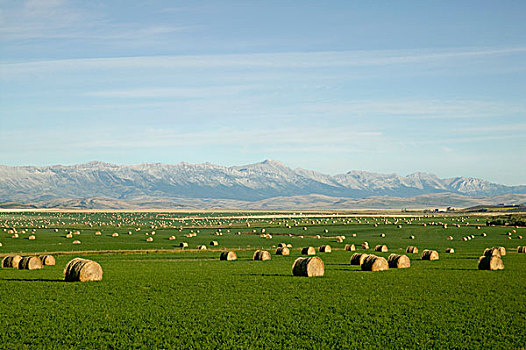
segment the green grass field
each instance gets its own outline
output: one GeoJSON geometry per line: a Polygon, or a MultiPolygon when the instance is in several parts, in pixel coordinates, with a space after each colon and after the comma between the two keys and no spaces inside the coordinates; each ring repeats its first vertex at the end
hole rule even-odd
{"type": "Polygon", "coordinates": [[[484,226],[485,219],[464,218],[471,223],[482,227],[467,226],[456,217],[430,217],[412,221],[389,218],[389,225],[378,220],[378,227],[373,226],[374,218],[336,218],[307,220],[247,219],[230,219],[206,220],[205,216],[228,217],[235,214],[200,214],[202,219],[182,221],[183,214],[60,213],[60,221],[54,213],[3,213],[0,217],[6,230],[0,232],[0,253],[87,250],[144,250],[131,254],[96,254],[56,255],[57,264],[32,271],[0,269],[0,348],[5,349],[136,349],[229,348],[260,349],[428,348],[474,349],[479,348],[524,349],[526,337],[526,254],[519,254],[512,250],[526,242],[516,237],[526,233],[526,228],[518,228],[510,240],[506,234],[513,228],[484,226]],[[382,243],[388,245],[389,253],[376,253],[385,257],[394,252],[403,252],[408,245],[439,250],[440,261],[421,261],[418,254],[409,254],[412,265],[410,269],[367,272],[349,264],[350,253],[342,250],[346,243],[358,244],[367,240],[371,246],[382,243]],[[318,253],[325,263],[325,276],[317,278],[292,277],[291,270],[293,261],[300,256],[300,248],[311,245],[317,247],[329,243],[335,250],[331,253],[318,253]],[[104,270],[104,278],[101,282],[63,283],[63,268],[76,255],[100,262],[104,270]],[[503,271],[478,271],[477,261],[484,248],[497,245],[507,247],[503,271]],[[218,251],[199,252],[177,248],[180,242],[189,242],[190,249],[213,240],[219,241],[218,251]],[[290,256],[274,256],[275,246],[282,241],[294,245],[290,256]],[[272,261],[251,261],[255,248],[270,249],[272,261]],[[219,261],[220,249],[237,249],[238,261],[219,261]],[[20,231],[28,227],[28,231],[12,239],[8,229],[14,226],[20,231]],[[334,238],[314,238],[318,234],[325,237],[346,235],[345,243],[337,243],[334,238]],[[155,231],[154,242],[146,242],[145,232],[155,231]],[[272,239],[259,238],[262,228],[273,235],[272,239]],[[79,230],[81,234],[65,239],[67,230],[79,230]],[[438,221],[449,223],[447,229],[429,224],[438,221]],[[152,249],[169,249],[174,251],[159,253],[146,253],[152,249]],[[461,237],[472,234],[477,237],[469,241],[460,241],[461,237]],[[182,235],[200,230],[196,237],[187,238],[182,235]],[[444,254],[446,247],[455,248],[456,254],[444,254]],[[214,236],[220,224],[224,236],[214,236]],[[83,243],[76,245],[70,243],[76,238],[83,243]],[[204,224],[216,226],[212,228],[196,227],[204,224]],[[31,234],[36,235],[35,241],[26,239],[31,234]],[[453,242],[445,240],[448,235],[454,236],[453,242]],[[118,232],[120,237],[111,237],[112,232],[118,232]],[[167,240],[174,234],[177,240],[167,240]]]}

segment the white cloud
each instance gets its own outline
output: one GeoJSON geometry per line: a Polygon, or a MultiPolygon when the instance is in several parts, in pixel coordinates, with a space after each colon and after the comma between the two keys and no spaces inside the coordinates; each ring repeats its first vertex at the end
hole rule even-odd
{"type": "Polygon", "coordinates": [[[488,49],[466,48],[445,50],[397,50],[375,51],[303,52],[289,52],[246,54],[185,55],[173,56],[146,56],[66,59],[17,63],[4,63],[0,65],[3,70],[18,74],[39,71],[58,71],[104,69],[127,69],[148,68],[171,69],[194,68],[223,68],[227,67],[236,68],[281,68],[285,69],[354,67],[367,66],[379,66],[403,64],[413,64],[488,56],[521,54],[526,52],[526,47],[511,47],[509,48],[488,49]]]}

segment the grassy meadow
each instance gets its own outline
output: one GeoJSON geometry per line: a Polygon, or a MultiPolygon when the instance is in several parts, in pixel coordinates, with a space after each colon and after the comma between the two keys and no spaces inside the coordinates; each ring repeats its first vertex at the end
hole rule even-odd
{"type": "Polygon", "coordinates": [[[434,216],[424,217],[341,217],[322,212],[309,219],[288,214],[282,218],[264,216],[282,213],[29,213],[1,213],[0,254],[17,253],[55,252],[56,265],[33,271],[0,268],[0,349],[144,349],[177,349],[181,348],[214,349],[334,349],[353,348],[474,349],[478,348],[519,349],[526,347],[526,254],[518,254],[513,250],[526,242],[516,237],[526,233],[526,228],[485,227],[485,217],[434,216]],[[343,251],[345,244],[354,243],[359,251],[363,240],[371,245],[388,244],[389,252],[376,254],[386,257],[391,253],[402,253],[408,245],[438,250],[441,256],[439,261],[422,261],[419,254],[410,254],[412,268],[377,272],[366,272],[348,262],[353,252],[343,251]],[[325,276],[316,278],[292,277],[291,268],[302,247],[331,244],[333,253],[317,253],[325,262],[325,276]],[[100,262],[105,276],[101,282],[63,283],[63,268],[76,255],[100,262]],[[503,258],[505,269],[501,271],[478,271],[477,261],[485,247],[504,246],[509,252],[503,258]],[[271,261],[251,261],[254,249],[268,249],[272,254],[271,261]],[[278,256],[273,253],[280,242],[293,244],[290,256],[278,256]],[[223,249],[234,249],[239,257],[237,261],[219,261],[223,249]],[[194,250],[201,243],[210,247],[206,252],[194,250]],[[179,249],[179,242],[187,242],[190,249],[179,249]],[[346,235],[343,243],[336,242],[336,235],[346,235]],[[11,238],[13,227],[19,233],[19,238],[11,238]],[[445,254],[447,247],[455,248],[455,254],[445,254]],[[211,240],[219,241],[218,247],[208,246],[211,240]],[[475,235],[474,239],[461,241],[466,235],[475,235]],[[81,232],[67,239],[67,232],[81,232]],[[262,230],[273,238],[261,238],[262,230]],[[72,240],[80,240],[81,244],[73,245],[72,240]],[[184,237],[193,231],[196,237],[184,237]],[[445,240],[450,234],[455,240],[445,240]],[[446,230],[439,222],[449,225],[446,230]]]}

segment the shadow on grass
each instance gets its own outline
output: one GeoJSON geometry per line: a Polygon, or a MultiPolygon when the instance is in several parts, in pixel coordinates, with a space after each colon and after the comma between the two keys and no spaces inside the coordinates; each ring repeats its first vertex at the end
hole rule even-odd
{"type": "Polygon", "coordinates": [[[271,277],[287,277],[291,278],[295,277],[295,276],[287,274],[264,274],[266,273],[260,274],[254,273],[252,274],[238,274],[241,276],[254,276],[271,277]]]}
{"type": "Polygon", "coordinates": [[[1,279],[0,281],[16,281],[35,282],[67,282],[62,279],[44,279],[40,278],[38,279],[34,279],[12,278],[4,278],[6,279],[1,279]]]}
{"type": "Polygon", "coordinates": [[[442,270],[459,271],[478,271],[478,268],[455,268],[433,267],[428,268],[431,270],[442,270]]]}

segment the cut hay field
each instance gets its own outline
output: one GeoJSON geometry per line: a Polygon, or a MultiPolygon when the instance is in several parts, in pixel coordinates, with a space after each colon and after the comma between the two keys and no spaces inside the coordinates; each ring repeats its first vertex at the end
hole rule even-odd
{"type": "Polygon", "coordinates": [[[15,253],[55,252],[56,265],[33,271],[0,268],[0,349],[72,349],[183,349],[188,348],[295,349],[391,348],[434,349],[441,348],[474,349],[481,348],[524,349],[526,336],[526,255],[515,252],[517,245],[525,245],[526,228],[486,227],[484,218],[451,217],[359,218],[326,216],[312,219],[303,217],[237,219],[230,212],[225,220],[220,213],[202,215],[125,213],[1,213],[0,255],[15,253]],[[408,245],[438,250],[439,261],[422,261],[419,254],[410,254],[411,268],[366,273],[348,262],[353,252],[343,251],[345,244],[359,244],[368,240],[370,247],[385,243],[390,251],[376,254],[385,257],[394,252],[402,253],[408,245]],[[332,253],[316,253],[325,263],[325,276],[313,278],[292,277],[291,268],[302,247],[331,244],[332,253]],[[98,282],[64,282],[63,270],[67,262],[78,256],[98,261],[104,270],[104,279],[98,282]],[[503,258],[505,269],[501,271],[478,271],[477,262],[484,248],[503,245],[509,252],[503,258]],[[272,255],[271,261],[251,261],[254,249],[268,249],[272,255]],[[276,245],[281,242],[292,244],[291,256],[275,256],[276,245]],[[238,261],[219,261],[220,252],[227,248],[237,251],[238,261]],[[209,247],[208,251],[182,250],[179,242],[188,242],[191,249],[203,244],[209,247]],[[342,243],[336,243],[336,235],[346,235],[342,243]],[[263,228],[272,238],[259,237],[263,228]],[[8,230],[17,230],[19,237],[14,239],[8,230]],[[445,248],[455,248],[455,254],[445,254],[445,248]],[[121,254],[97,254],[110,249],[121,254]],[[68,231],[81,233],[66,239],[68,231]],[[218,241],[219,247],[210,247],[211,240],[218,241]],[[448,223],[448,229],[431,223],[448,223]],[[462,241],[467,235],[475,235],[474,239],[462,241]],[[183,237],[193,231],[197,237],[183,237]],[[154,237],[153,242],[146,242],[146,237],[154,237]],[[81,244],[73,245],[72,240],[80,240],[81,244]],[[223,236],[214,235],[220,228],[223,236]],[[455,240],[445,240],[450,234],[455,240]]]}

